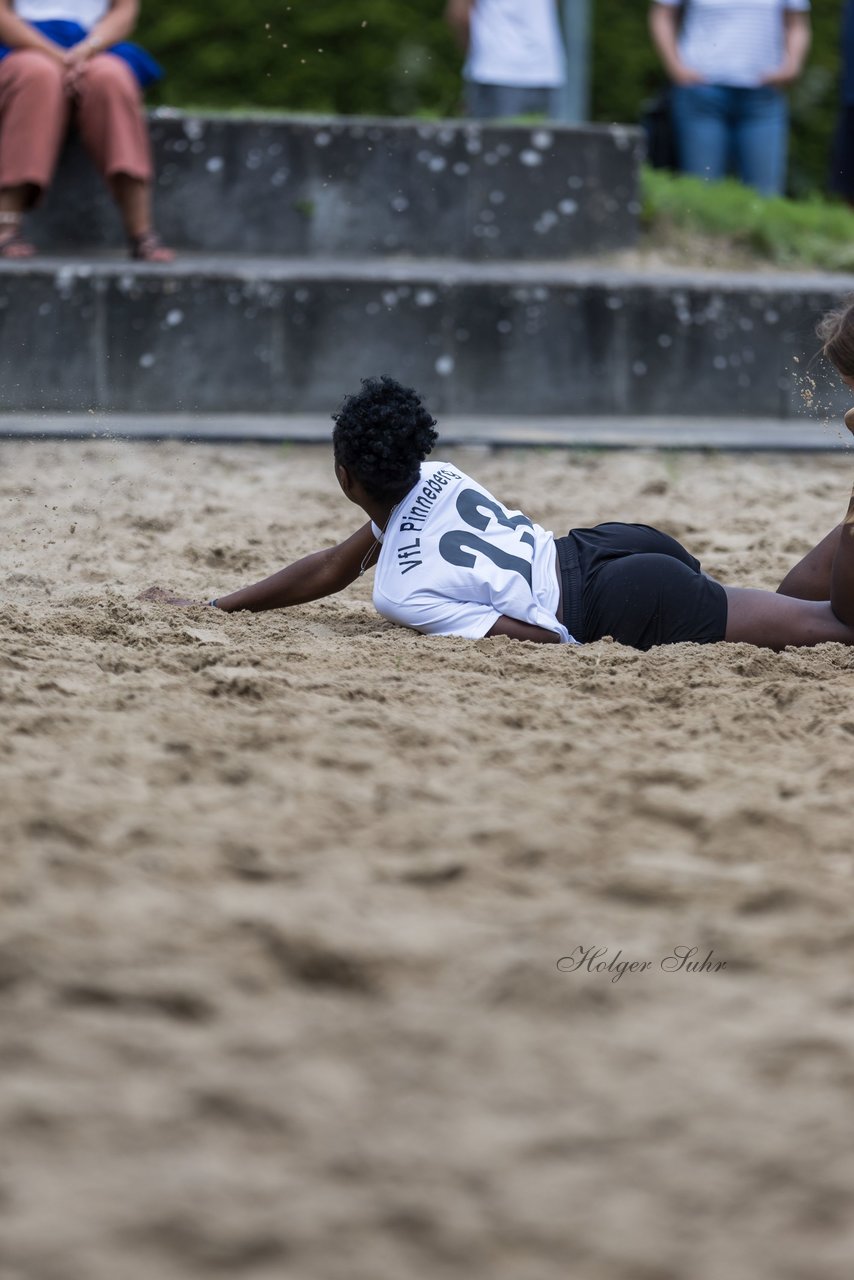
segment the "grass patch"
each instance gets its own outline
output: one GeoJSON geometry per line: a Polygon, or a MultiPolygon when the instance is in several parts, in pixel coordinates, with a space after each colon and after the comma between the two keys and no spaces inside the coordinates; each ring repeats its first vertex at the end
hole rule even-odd
{"type": "Polygon", "coordinates": [[[781,198],[765,198],[732,179],[715,183],[646,168],[642,173],[643,223],[652,243],[671,244],[674,235],[701,236],[716,243],[725,251],[746,252],[783,268],[800,266],[854,272],[854,212],[845,205],[816,196],[800,201],[781,198]]]}

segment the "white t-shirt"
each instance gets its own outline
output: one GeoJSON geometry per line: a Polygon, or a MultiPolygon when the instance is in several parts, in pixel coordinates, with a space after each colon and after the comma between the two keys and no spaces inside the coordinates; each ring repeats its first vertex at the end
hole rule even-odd
{"type": "Polygon", "coordinates": [[[92,28],[107,12],[110,7],[109,0],[15,0],[14,9],[17,15],[23,19],[30,22],[57,20],[76,22],[88,30],[92,28]]]}
{"type": "Polygon", "coordinates": [[[384,535],[373,525],[374,535],[382,541],[372,597],[379,614],[392,621],[428,634],[453,635],[474,639],[483,638],[502,615],[557,633],[563,643],[575,643],[556,616],[559,600],[554,537],[519,512],[508,511],[485,489],[449,463],[422,463],[419,482],[392,512],[384,535]]]}
{"type": "Polygon", "coordinates": [[[558,16],[556,0],[476,0],[470,19],[470,48],[464,71],[465,78],[478,83],[524,87],[556,87],[564,83],[566,71],[564,47],[558,16]]]}
{"type": "MultiPolygon", "coordinates": [[[[741,88],[759,87],[764,76],[778,68],[783,61],[785,49],[783,16],[786,11],[809,11],[810,0],[689,0],[678,44],[680,56],[685,65],[700,73],[708,83],[741,88]]],[[[682,0],[657,0],[675,8],[682,0]]]]}

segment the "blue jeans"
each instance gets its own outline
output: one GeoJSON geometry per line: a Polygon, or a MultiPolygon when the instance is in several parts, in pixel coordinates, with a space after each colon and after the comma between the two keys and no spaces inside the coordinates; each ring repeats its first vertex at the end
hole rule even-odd
{"type": "Polygon", "coordinates": [[[739,88],[716,85],[673,86],[673,113],[681,171],[713,181],[732,173],[765,196],[782,195],[785,186],[788,138],[788,106],[784,94],[773,87],[739,88]]]}
{"type": "Polygon", "coordinates": [[[473,119],[503,119],[529,115],[540,115],[554,119],[558,118],[559,90],[547,87],[511,86],[465,81],[465,95],[467,114],[473,119]]]}

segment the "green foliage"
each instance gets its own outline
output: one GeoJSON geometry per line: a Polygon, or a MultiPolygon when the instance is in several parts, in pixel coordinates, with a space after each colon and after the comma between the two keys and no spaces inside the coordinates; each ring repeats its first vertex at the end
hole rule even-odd
{"type": "Polygon", "coordinates": [[[459,58],[443,19],[444,0],[292,0],[288,5],[267,0],[202,0],[176,5],[173,0],[144,0],[138,37],[165,65],[169,75],[157,91],[160,101],[178,105],[190,103],[222,107],[259,107],[330,113],[396,115],[422,114],[453,115],[460,93],[459,58]]]}
{"type": "MultiPolygon", "coordinates": [[[[139,38],[164,62],[169,76],[155,92],[154,100],[179,105],[387,115],[453,115],[459,108],[461,59],[443,22],[444,0],[290,0],[183,0],[143,0],[139,38]]],[[[597,121],[637,121],[642,101],[662,84],[662,75],[647,35],[647,0],[593,0],[594,44],[592,53],[593,115],[597,121]]],[[[799,195],[824,186],[829,146],[838,101],[839,35],[843,0],[821,0],[813,5],[814,45],[806,75],[792,93],[791,190],[799,195]]]]}
{"type": "Polygon", "coordinates": [[[826,187],[831,143],[839,104],[841,19],[844,0],[822,0],[813,5],[812,16],[813,32],[813,46],[805,74],[791,92],[792,131],[791,138],[790,188],[793,195],[802,195],[812,189],[826,187]]]}
{"type": "Polygon", "coordinates": [[[854,271],[854,213],[847,206],[813,196],[805,200],[763,198],[735,181],[709,184],[697,179],[645,169],[642,182],[645,226],[660,240],[666,241],[672,230],[677,229],[719,239],[727,245],[748,250],[781,266],[806,266],[845,271],[854,271]]]}

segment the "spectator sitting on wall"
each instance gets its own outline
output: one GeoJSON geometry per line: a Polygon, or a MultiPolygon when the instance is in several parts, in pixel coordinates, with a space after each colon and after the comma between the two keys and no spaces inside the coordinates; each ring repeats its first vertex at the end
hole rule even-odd
{"type": "Polygon", "coordinates": [[[673,115],[681,171],[716,181],[731,172],[764,195],[781,195],[785,187],[788,140],[788,105],[783,91],[799,77],[810,45],[809,0],[744,0],[743,4],[724,0],[656,0],[649,13],[652,38],[673,85],[673,115]]]}
{"type": "Polygon", "coordinates": [[[564,47],[555,0],[448,0],[445,17],[467,54],[464,72],[467,114],[473,118],[490,119],[527,115],[557,116],[557,97],[566,75],[564,47]]]}
{"type": "Polygon", "coordinates": [[[153,171],[147,127],[141,106],[141,89],[162,74],[154,60],[138,46],[124,43],[136,24],[139,0],[0,0],[0,258],[28,258],[36,251],[21,233],[22,214],[36,204],[52,178],[69,121],[73,120],[91,157],[107,182],[122,215],[133,258],[154,262],[170,262],[174,255],[162,245],[152,227],[151,194],[153,171]]]}

